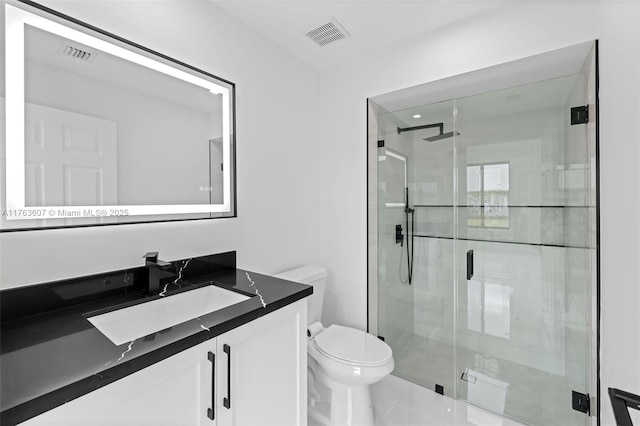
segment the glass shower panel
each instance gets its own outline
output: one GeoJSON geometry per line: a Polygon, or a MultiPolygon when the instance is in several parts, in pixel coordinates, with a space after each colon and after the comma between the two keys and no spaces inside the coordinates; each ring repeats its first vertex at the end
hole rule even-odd
{"type": "Polygon", "coordinates": [[[457,397],[532,425],[587,425],[589,417],[571,409],[572,390],[588,393],[590,285],[590,231],[595,228],[589,206],[589,170],[591,165],[587,155],[586,126],[570,125],[570,107],[586,104],[584,75],[574,75],[456,100],[456,116],[457,230],[457,397]]]}
{"type": "Polygon", "coordinates": [[[392,348],[395,362],[395,375],[432,390],[441,385],[445,395],[455,398],[454,301],[454,207],[453,138],[445,136],[453,127],[453,102],[449,101],[411,109],[383,114],[378,116],[378,272],[378,332],[392,348]]]}

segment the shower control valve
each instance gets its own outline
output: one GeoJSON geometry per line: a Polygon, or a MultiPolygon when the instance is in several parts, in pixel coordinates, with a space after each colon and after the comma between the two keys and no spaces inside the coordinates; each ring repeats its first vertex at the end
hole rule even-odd
{"type": "Polygon", "coordinates": [[[395,243],[400,245],[403,246],[404,236],[402,231],[402,225],[399,224],[395,226],[395,243]]]}

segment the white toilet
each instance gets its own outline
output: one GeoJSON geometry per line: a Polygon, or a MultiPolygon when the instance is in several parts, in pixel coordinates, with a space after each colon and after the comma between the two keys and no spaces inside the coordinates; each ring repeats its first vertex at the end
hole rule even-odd
{"type": "Polygon", "coordinates": [[[282,279],[312,285],[314,293],[308,300],[308,416],[310,425],[340,426],[344,425],[363,426],[373,426],[374,422],[369,385],[378,382],[392,372],[394,365],[391,347],[371,334],[355,329],[334,324],[326,328],[320,323],[327,273],[326,269],[318,266],[308,265],[281,273],[275,276],[282,279]]]}

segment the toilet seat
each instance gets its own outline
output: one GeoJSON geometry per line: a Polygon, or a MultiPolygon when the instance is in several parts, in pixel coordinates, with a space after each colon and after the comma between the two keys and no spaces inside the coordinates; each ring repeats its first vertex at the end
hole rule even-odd
{"type": "Polygon", "coordinates": [[[315,345],[319,352],[326,356],[339,362],[362,366],[369,366],[373,367],[385,365],[392,360],[392,350],[388,345],[371,334],[352,328],[336,325],[332,325],[315,336],[315,345]]]}

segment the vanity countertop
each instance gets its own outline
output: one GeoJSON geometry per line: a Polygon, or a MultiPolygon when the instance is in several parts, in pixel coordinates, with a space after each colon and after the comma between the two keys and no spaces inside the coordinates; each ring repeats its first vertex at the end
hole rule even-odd
{"type": "Polygon", "coordinates": [[[153,299],[159,296],[151,297],[132,292],[26,316],[3,320],[0,337],[0,425],[14,425],[117,380],[239,326],[312,294],[312,287],[240,269],[224,269],[219,271],[182,280],[178,292],[206,285],[217,285],[255,297],[121,345],[115,345],[87,320],[88,313],[153,299]]]}

